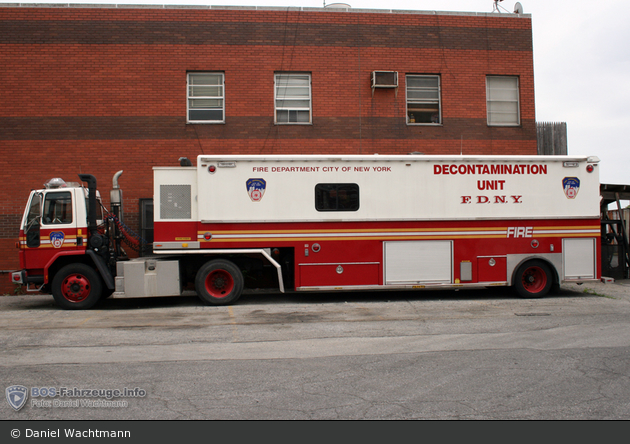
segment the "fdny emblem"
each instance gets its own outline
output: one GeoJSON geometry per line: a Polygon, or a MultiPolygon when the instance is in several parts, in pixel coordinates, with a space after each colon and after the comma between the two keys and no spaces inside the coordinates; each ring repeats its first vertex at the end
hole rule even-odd
{"type": "Polygon", "coordinates": [[[564,192],[567,198],[573,199],[577,196],[580,186],[580,180],[576,177],[565,177],[562,182],[563,186],[564,192]]]}
{"type": "Polygon", "coordinates": [[[52,244],[54,248],[61,248],[63,245],[65,236],[63,232],[51,232],[49,236],[52,244]]]}
{"type": "Polygon", "coordinates": [[[28,392],[26,387],[17,385],[6,387],[6,398],[9,404],[14,410],[19,411],[25,404],[27,400],[27,396],[28,392]]]}
{"type": "Polygon", "coordinates": [[[266,186],[266,180],[259,178],[251,178],[246,181],[246,186],[248,194],[250,198],[253,202],[258,202],[262,199],[265,192],[266,186]]]}

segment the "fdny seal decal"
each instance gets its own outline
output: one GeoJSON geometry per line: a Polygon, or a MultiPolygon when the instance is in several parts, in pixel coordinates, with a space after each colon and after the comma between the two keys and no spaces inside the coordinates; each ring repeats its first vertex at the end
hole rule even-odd
{"type": "Polygon", "coordinates": [[[50,238],[51,244],[52,244],[54,248],[61,248],[63,245],[65,236],[63,232],[51,232],[49,236],[50,238]]]}
{"type": "Polygon", "coordinates": [[[246,186],[248,194],[250,198],[253,202],[258,202],[262,199],[265,192],[266,186],[266,180],[259,178],[251,178],[246,181],[246,186]]]}
{"type": "Polygon", "coordinates": [[[563,187],[566,197],[570,199],[574,199],[577,195],[579,191],[580,185],[580,180],[576,177],[565,177],[562,182],[563,187]]]}

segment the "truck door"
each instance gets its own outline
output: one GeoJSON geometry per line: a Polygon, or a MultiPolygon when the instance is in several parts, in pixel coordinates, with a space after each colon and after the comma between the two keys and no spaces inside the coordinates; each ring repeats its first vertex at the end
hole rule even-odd
{"type": "Polygon", "coordinates": [[[24,236],[23,249],[25,268],[33,270],[42,270],[49,261],[58,253],[65,250],[74,250],[78,248],[77,241],[77,225],[73,202],[74,196],[74,190],[67,189],[65,190],[52,190],[41,193],[33,193],[28,212],[23,224],[24,236]]]}
{"type": "Polygon", "coordinates": [[[31,199],[28,206],[28,211],[24,220],[23,221],[23,234],[26,248],[34,248],[39,247],[41,242],[40,235],[40,228],[41,210],[42,194],[37,192],[36,192],[31,195],[31,199]]]}

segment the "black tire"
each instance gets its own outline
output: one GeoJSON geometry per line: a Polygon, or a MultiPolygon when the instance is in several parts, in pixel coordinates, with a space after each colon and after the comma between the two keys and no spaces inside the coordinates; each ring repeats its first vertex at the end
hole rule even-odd
{"type": "Polygon", "coordinates": [[[103,288],[100,299],[102,300],[105,299],[109,298],[114,292],[114,289],[110,289],[105,285],[103,285],[103,288]]]}
{"type": "Polygon", "coordinates": [[[227,260],[220,259],[210,261],[203,265],[198,271],[195,280],[195,288],[198,295],[203,302],[210,305],[228,305],[237,301],[241,295],[244,287],[244,278],[239,268],[233,263],[227,260]]]}
{"type": "Polygon", "coordinates": [[[103,284],[100,276],[94,269],[87,265],[83,264],[69,264],[60,269],[55,275],[52,282],[51,291],[56,303],[62,308],[71,310],[90,309],[98,302],[101,297],[103,284]]]}
{"type": "Polygon", "coordinates": [[[553,275],[550,268],[545,262],[538,260],[530,260],[519,267],[515,275],[514,286],[519,296],[525,298],[540,298],[548,294],[554,283],[553,275]]]}

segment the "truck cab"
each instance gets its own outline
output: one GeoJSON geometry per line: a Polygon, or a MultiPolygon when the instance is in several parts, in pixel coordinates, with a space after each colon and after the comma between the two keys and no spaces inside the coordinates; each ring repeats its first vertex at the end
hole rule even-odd
{"type": "MultiPolygon", "coordinates": [[[[43,189],[33,190],[30,194],[20,227],[19,240],[17,244],[21,271],[12,273],[12,281],[17,284],[25,284],[28,291],[50,291],[60,293],[61,305],[96,299],[87,297],[100,286],[94,282],[87,282],[87,278],[81,273],[81,261],[85,266],[92,267],[96,264],[93,256],[100,257],[101,266],[106,264],[106,256],[102,250],[107,248],[106,242],[98,234],[94,239],[90,238],[88,226],[89,202],[89,191],[76,182],[66,182],[58,177],[45,182],[43,189]],[[70,275],[75,277],[64,280],[65,290],[55,289],[53,282],[59,271],[70,264],[70,275]],[[95,244],[97,249],[91,248],[92,254],[88,254],[88,247],[95,244]]],[[[95,204],[94,212],[97,226],[104,222],[99,195],[95,193],[95,204]]],[[[99,281],[100,277],[87,271],[93,281],[99,281]]]]}

